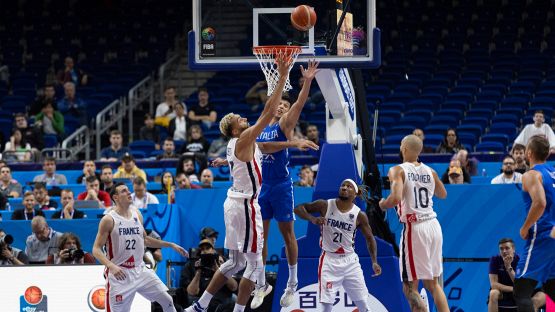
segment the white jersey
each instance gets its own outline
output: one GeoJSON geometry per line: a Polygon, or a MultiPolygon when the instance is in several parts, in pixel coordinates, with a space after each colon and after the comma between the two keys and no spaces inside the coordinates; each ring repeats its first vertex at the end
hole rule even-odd
{"type": "Polygon", "coordinates": [[[401,222],[407,223],[435,218],[436,214],[433,209],[433,197],[435,189],[435,183],[431,168],[424,164],[417,165],[407,162],[399,165],[404,172],[403,199],[396,209],[401,222]]]}
{"type": "Polygon", "coordinates": [[[325,223],[321,228],[321,232],[320,247],[326,252],[342,254],[349,254],[354,252],[354,244],[357,225],[357,221],[358,215],[361,210],[358,206],[354,205],[349,211],[343,213],[337,208],[336,199],[329,199],[327,211],[325,218],[326,219],[325,223]]]}
{"type": "Polygon", "coordinates": [[[237,138],[232,138],[229,142],[227,146],[226,158],[229,164],[230,170],[230,174],[232,178],[232,185],[226,195],[231,198],[257,198],[258,194],[259,194],[262,181],[261,168],[262,153],[256,144],[253,142],[255,146],[254,156],[252,160],[248,162],[239,161],[235,155],[235,149],[237,138]]]}
{"type": "Polygon", "coordinates": [[[132,215],[131,219],[127,219],[117,214],[115,210],[112,210],[107,214],[112,217],[114,221],[114,226],[110,234],[109,234],[106,246],[107,255],[109,260],[119,266],[127,268],[132,268],[141,266],[143,263],[143,256],[145,248],[144,243],[144,229],[136,211],[131,211],[132,215]]]}

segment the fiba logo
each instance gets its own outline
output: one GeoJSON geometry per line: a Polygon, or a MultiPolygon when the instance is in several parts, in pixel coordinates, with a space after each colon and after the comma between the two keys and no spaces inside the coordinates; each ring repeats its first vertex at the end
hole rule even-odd
{"type": "Polygon", "coordinates": [[[203,29],[201,33],[202,39],[206,41],[214,41],[216,33],[214,29],[210,27],[207,27],[203,29]]]}
{"type": "Polygon", "coordinates": [[[42,290],[37,286],[32,285],[26,288],[23,295],[20,298],[20,310],[24,312],[47,312],[47,296],[43,294],[42,290]]]}
{"type": "Polygon", "coordinates": [[[87,302],[90,309],[94,312],[100,312],[105,311],[105,301],[106,291],[104,286],[102,285],[97,285],[99,286],[94,286],[89,292],[87,298],[87,302]]]}

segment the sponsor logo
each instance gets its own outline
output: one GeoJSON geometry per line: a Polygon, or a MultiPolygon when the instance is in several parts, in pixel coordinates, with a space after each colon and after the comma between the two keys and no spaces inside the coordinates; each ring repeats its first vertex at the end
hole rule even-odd
{"type": "Polygon", "coordinates": [[[87,297],[87,301],[88,305],[92,312],[104,312],[106,307],[106,290],[104,286],[102,285],[97,285],[92,288],[89,292],[87,297]]]}
{"type": "Polygon", "coordinates": [[[33,285],[26,288],[23,295],[20,296],[20,311],[27,312],[48,312],[47,305],[47,297],[38,286],[33,285]]]}

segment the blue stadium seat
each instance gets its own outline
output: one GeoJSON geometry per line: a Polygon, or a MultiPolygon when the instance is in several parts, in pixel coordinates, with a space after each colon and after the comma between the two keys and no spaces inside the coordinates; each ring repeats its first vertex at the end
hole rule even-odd
{"type": "Polygon", "coordinates": [[[462,131],[457,133],[459,142],[460,142],[464,145],[465,144],[470,146],[474,146],[478,140],[477,138],[478,138],[474,133],[470,132],[466,132],[462,131]]]}
{"type": "Polygon", "coordinates": [[[146,154],[147,155],[144,151],[135,150],[131,150],[131,155],[136,159],[141,159],[146,158],[146,154]]]}
{"type": "Polygon", "coordinates": [[[447,129],[451,127],[447,124],[441,124],[431,123],[430,125],[425,127],[423,130],[427,138],[428,134],[437,134],[442,136],[443,137],[447,129]]]}
{"type": "Polygon", "coordinates": [[[475,124],[473,125],[478,125],[483,129],[484,129],[488,126],[490,121],[488,118],[482,117],[467,117],[461,121],[461,125],[466,125],[471,124],[469,125],[475,124]]]}
{"type": "Polygon", "coordinates": [[[490,133],[494,133],[505,134],[511,137],[515,135],[516,131],[516,125],[512,123],[501,122],[499,123],[495,123],[490,126],[490,133]]]}
{"type": "Polygon", "coordinates": [[[498,142],[484,142],[477,144],[475,147],[475,152],[506,152],[506,146],[498,142]]]}
{"type": "Polygon", "coordinates": [[[398,143],[396,144],[384,144],[381,148],[381,152],[384,154],[398,154],[400,150],[400,144],[398,143]]]}
{"type": "Polygon", "coordinates": [[[493,133],[489,133],[482,136],[481,139],[482,142],[498,142],[502,144],[504,145],[502,146],[508,146],[510,140],[509,136],[505,134],[493,133]]]}
{"type": "Polygon", "coordinates": [[[492,123],[506,122],[515,124],[516,125],[520,123],[520,121],[517,115],[501,113],[494,116],[491,118],[492,123]]]}
{"type": "Polygon", "coordinates": [[[455,117],[456,116],[438,115],[434,115],[428,124],[433,125],[439,124],[443,125],[447,125],[445,129],[449,127],[455,128],[459,123],[459,118],[455,117]]]}
{"type": "Polygon", "coordinates": [[[144,153],[146,155],[150,155],[155,149],[155,143],[151,141],[145,140],[136,140],[138,141],[134,141],[129,144],[129,148],[133,151],[140,151],[144,153]]]}
{"type": "Polygon", "coordinates": [[[434,146],[434,147],[438,145],[442,142],[444,137],[443,136],[442,134],[429,134],[425,133],[425,143],[424,145],[430,146],[434,146]]]}
{"type": "Polygon", "coordinates": [[[410,133],[400,134],[386,135],[385,140],[385,145],[397,144],[399,146],[401,142],[401,140],[407,135],[411,133],[409,132],[410,133]]]}
{"type": "Polygon", "coordinates": [[[45,134],[43,138],[44,138],[44,144],[45,148],[50,148],[55,147],[58,143],[58,139],[56,135],[51,135],[45,134]]]}
{"type": "Polygon", "coordinates": [[[468,124],[464,125],[461,125],[457,127],[457,132],[464,132],[471,133],[476,136],[474,137],[479,137],[485,129],[480,126],[481,125],[475,124],[468,124]]]}

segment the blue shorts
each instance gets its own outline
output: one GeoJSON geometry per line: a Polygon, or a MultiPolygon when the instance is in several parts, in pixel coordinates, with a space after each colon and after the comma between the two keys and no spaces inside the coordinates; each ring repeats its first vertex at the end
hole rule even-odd
{"type": "Polygon", "coordinates": [[[263,183],[258,201],[261,208],[262,220],[269,220],[273,218],[279,222],[287,222],[294,221],[295,219],[293,211],[294,205],[292,180],[288,179],[286,181],[274,184],[269,184],[263,183]]]}
{"type": "Polygon", "coordinates": [[[542,234],[538,233],[538,237],[534,239],[528,239],[524,248],[524,251],[521,256],[517,266],[516,275],[517,278],[525,278],[534,280],[542,283],[548,280],[555,279],[555,239],[553,239],[546,234],[542,234]]]}

